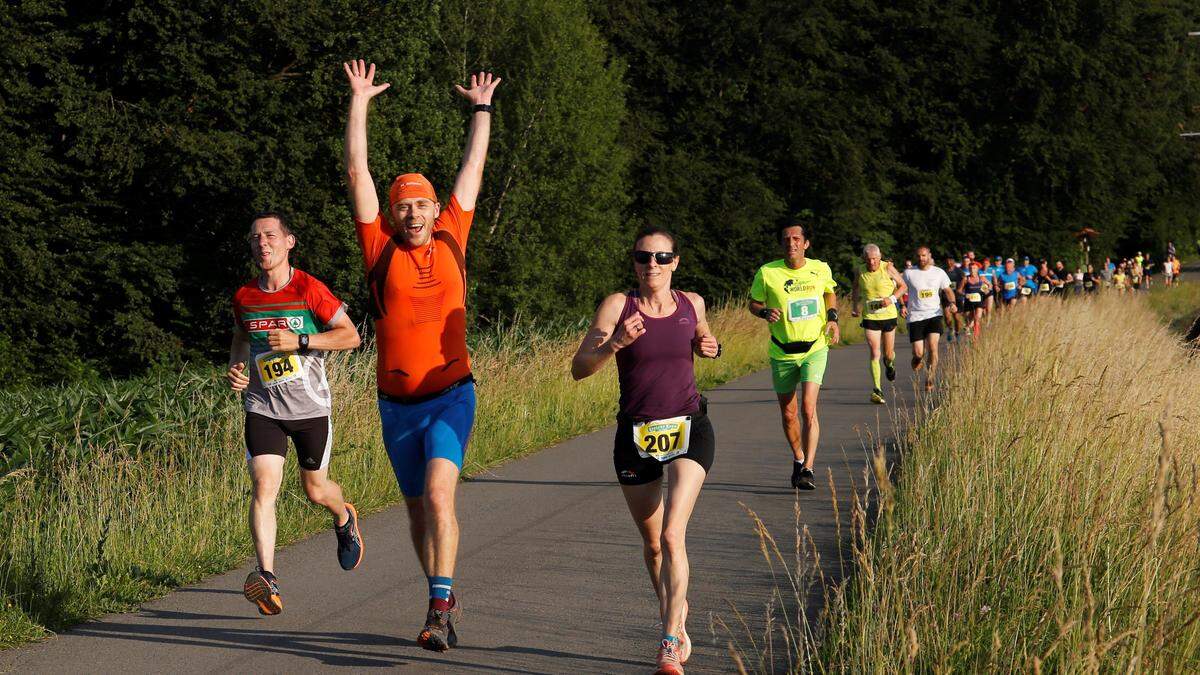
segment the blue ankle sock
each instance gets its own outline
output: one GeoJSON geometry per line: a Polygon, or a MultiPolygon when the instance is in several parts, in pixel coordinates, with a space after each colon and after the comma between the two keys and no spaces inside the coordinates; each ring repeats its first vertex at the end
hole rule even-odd
{"type": "Polygon", "coordinates": [[[427,577],[429,586],[429,595],[431,599],[450,600],[453,579],[451,577],[431,576],[427,577]]]}
{"type": "Polygon", "coordinates": [[[663,640],[675,643],[677,646],[680,641],[676,636],[672,635],[664,635],[663,640]]]}

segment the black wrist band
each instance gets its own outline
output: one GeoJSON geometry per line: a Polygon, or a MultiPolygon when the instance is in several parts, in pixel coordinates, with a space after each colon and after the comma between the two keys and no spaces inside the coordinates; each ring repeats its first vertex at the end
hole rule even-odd
{"type": "Polygon", "coordinates": [[[300,354],[306,354],[310,351],[309,344],[309,334],[301,334],[298,339],[299,344],[299,348],[298,350],[300,354]]]}
{"type": "Polygon", "coordinates": [[[827,309],[827,321],[832,322],[838,322],[838,310],[831,308],[827,309]]]}
{"type": "Polygon", "coordinates": [[[766,307],[762,307],[757,313],[758,317],[764,319],[768,318],[770,310],[766,307]]]}
{"type": "Polygon", "coordinates": [[[473,112],[485,112],[490,114],[494,112],[494,107],[490,104],[475,104],[472,109],[473,112]]]}
{"type": "Polygon", "coordinates": [[[723,346],[720,344],[718,344],[717,352],[713,358],[716,359],[716,358],[720,358],[723,352],[723,346]]]}

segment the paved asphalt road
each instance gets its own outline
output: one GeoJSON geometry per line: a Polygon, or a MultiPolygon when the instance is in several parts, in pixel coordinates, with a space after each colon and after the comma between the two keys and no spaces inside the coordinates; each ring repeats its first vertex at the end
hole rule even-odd
{"type": "MultiPolygon", "coordinates": [[[[388,668],[411,672],[650,673],[659,635],[656,607],[641,558],[640,542],[613,477],[611,428],[574,439],[471,480],[460,491],[461,550],[456,585],[466,612],[460,626],[460,648],[440,656],[414,645],[426,608],[426,583],[408,543],[404,513],[396,507],[363,520],[367,555],[361,568],[348,574],[336,567],[333,533],[325,532],[281,551],[277,558],[286,610],[277,617],[262,617],[241,596],[241,584],[253,563],[148,603],[136,613],[113,615],[81,625],[40,645],[0,653],[0,672],[171,672],[288,672],[388,668]]],[[[692,573],[689,630],[696,646],[687,672],[731,672],[732,664],[725,647],[730,637],[717,620],[734,627],[733,637],[743,644],[750,642],[731,608],[736,607],[760,639],[774,582],[760,551],[758,536],[742,504],[761,516],[788,556],[795,544],[794,492],[789,488],[790,464],[767,371],[741,378],[707,394],[718,441],[716,460],[690,523],[688,545],[692,573]]],[[[833,350],[819,407],[822,435],[818,457],[820,489],[799,495],[801,518],[816,540],[827,576],[839,579],[838,536],[826,470],[832,469],[842,515],[848,513],[852,481],[861,486],[869,437],[893,433],[887,407],[869,405],[865,345],[833,350]]],[[[899,377],[888,398],[912,398],[907,340],[898,336],[899,377]]],[[[786,661],[778,656],[771,670],[786,669],[786,661]]]]}

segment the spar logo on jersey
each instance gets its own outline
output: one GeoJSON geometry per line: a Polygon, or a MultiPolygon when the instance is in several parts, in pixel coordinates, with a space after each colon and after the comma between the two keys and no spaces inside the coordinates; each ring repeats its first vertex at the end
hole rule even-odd
{"type": "Polygon", "coordinates": [[[304,328],[304,317],[300,316],[293,316],[287,317],[281,316],[279,317],[274,317],[251,319],[247,321],[247,332],[261,332],[273,330],[290,330],[294,332],[298,332],[304,328]]]}

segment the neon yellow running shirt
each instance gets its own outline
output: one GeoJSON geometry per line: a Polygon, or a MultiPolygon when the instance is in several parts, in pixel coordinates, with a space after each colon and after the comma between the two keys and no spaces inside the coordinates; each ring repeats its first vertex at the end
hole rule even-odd
{"type": "Polygon", "coordinates": [[[883,260],[875,272],[865,271],[859,274],[859,290],[863,299],[863,318],[870,320],[881,320],[894,319],[898,317],[898,312],[895,300],[890,304],[885,303],[882,299],[893,294],[896,288],[895,282],[888,273],[889,262],[883,260]]]}
{"type": "Polygon", "coordinates": [[[780,360],[798,360],[828,345],[825,334],[826,310],[823,294],[837,287],[828,264],[808,257],[804,266],[798,269],[791,269],[783,259],[764,264],[756,273],[750,292],[751,299],[765,304],[767,308],[778,309],[782,315],[779,321],[769,324],[771,336],[776,339],[770,342],[768,353],[770,358],[780,360]],[[812,347],[805,353],[788,354],[776,344],[775,340],[784,343],[813,341],[812,347]]]}

